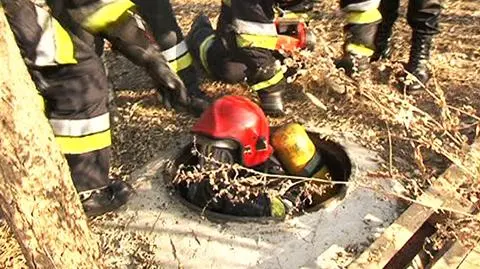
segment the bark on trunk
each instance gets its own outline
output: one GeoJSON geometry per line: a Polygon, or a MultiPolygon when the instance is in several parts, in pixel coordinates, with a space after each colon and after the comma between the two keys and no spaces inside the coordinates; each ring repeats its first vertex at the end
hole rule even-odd
{"type": "Polygon", "coordinates": [[[23,253],[30,268],[102,268],[99,258],[100,251],[95,237],[90,231],[77,194],[74,187],[66,161],[56,145],[52,131],[41,109],[39,97],[27,71],[0,4],[0,208],[20,245],[23,253]]]}

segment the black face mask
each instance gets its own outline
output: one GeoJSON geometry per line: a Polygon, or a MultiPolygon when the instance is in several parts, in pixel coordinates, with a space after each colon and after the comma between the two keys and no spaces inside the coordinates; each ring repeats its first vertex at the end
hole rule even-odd
{"type": "Polygon", "coordinates": [[[220,166],[222,162],[223,163],[232,164],[236,163],[241,164],[241,158],[239,152],[239,144],[233,140],[223,139],[213,139],[202,136],[196,136],[196,147],[200,154],[199,159],[199,163],[200,167],[210,169],[220,166]]]}

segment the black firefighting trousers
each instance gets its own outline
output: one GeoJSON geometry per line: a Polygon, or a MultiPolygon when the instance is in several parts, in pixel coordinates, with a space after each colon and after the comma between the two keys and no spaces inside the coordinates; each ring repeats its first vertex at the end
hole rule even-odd
{"type": "Polygon", "coordinates": [[[247,81],[253,91],[274,91],[280,87],[284,81],[283,73],[275,67],[275,63],[276,59],[274,53],[277,37],[276,29],[273,22],[274,18],[274,0],[224,0],[222,3],[221,12],[215,34],[211,39],[205,39],[209,46],[201,46],[200,51],[200,55],[205,54],[205,61],[202,61],[203,66],[214,78],[232,83],[247,81]]]}
{"type": "Polygon", "coordinates": [[[27,1],[5,1],[4,6],[7,17],[30,73],[37,87],[45,102],[45,113],[52,127],[56,140],[67,160],[76,189],[80,192],[106,186],[111,182],[108,177],[109,165],[109,151],[111,143],[109,115],[107,107],[108,95],[108,86],[107,79],[102,63],[95,53],[92,36],[85,32],[87,43],[63,28],[49,13],[27,1]]]}
{"type": "MultiPolygon", "coordinates": [[[[441,11],[441,0],[409,0],[408,4],[407,19],[408,23],[413,30],[421,34],[432,35],[437,34],[439,30],[439,25],[438,21],[441,11]]],[[[399,8],[400,0],[382,0],[379,8],[383,18],[383,23],[387,25],[393,25],[399,16],[399,8]]]]}
{"type": "Polygon", "coordinates": [[[357,55],[361,55],[369,57],[372,56],[375,50],[375,36],[379,25],[382,20],[382,16],[378,8],[381,0],[340,0],[340,6],[343,11],[346,12],[346,23],[344,26],[345,38],[344,51],[357,55]]]}
{"type": "Polygon", "coordinates": [[[153,35],[163,54],[169,63],[172,70],[177,73],[191,94],[197,94],[194,92],[190,92],[197,90],[198,82],[196,71],[193,65],[193,59],[189,52],[182,33],[176,19],[169,0],[132,0],[136,4],[139,12],[152,32],[153,35]]]}

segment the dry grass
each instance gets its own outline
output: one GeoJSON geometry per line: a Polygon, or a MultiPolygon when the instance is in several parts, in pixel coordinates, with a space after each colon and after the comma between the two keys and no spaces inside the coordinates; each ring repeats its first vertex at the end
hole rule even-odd
{"type": "MultiPolygon", "coordinates": [[[[441,22],[443,32],[436,37],[432,60],[435,77],[427,87],[431,94],[425,92],[409,98],[395,89],[395,73],[401,69],[400,63],[406,61],[408,54],[410,30],[403,15],[395,26],[393,61],[374,64],[368,75],[359,82],[348,79],[334,68],[332,59],[340,55],[342,40],[342,20],[337,11],[337,1],[320,1],[317,5],[312,25],[320,40],[314,54],[297,54],[296,58],[305,62],[307,67],[303,76],[289,86],[287,106],[291,113],[283,119],[272,119],[273,124],[291,121],[297,121],[311,127],[323,127],[333,133],[343,131],[352,133],[351,139],[381,153],[386,161],[380,174],[403,182],[412,195],[421,194],[424,188],[453,162],[461,164],[465,140],[471,141],[475,137],[480,105],[480,50],[478,46],[480,42],[480,5],[477,1],[446,0],[441,22]],[[327,110],[320,108],[305,96],[305,91],[313,94],[326,106],[327,110]]],[[[151,85],[143,73],[115,55],[109,55],[107,61],[118,92],[119,121],[114,128],[114,150],[111,176],[127,180],[131,172],[148,162],[156,153],[175,141],[175,137],[182,132],[188,132],[194,120],[189,115],[172,113],[160,107],[151,91],[147,90],[151,85]]],[[[126,263],[135,268],[147,264],[154,248],[141,233],[107,230],[99,226],[104,219],[117,217],[113,214],[92,221],[94,230],[100,234],[107,264],[114,268],[126,263]],[[119,251],[118,244],[125,246],[119,251]]],[[[205,12],[213,19],[218,13],[219,1],[202,0],[198,1],[174,0],[173,4],[181,27],[186,33],[194,16],[200,12],[205,12]]],[[[23,265],[19,250],[4,224],[0,224],[0,267],[19,268],[23,265]]],[[[209,93],[216,96],[235,93],[254,97],[241,85],[228,85],[207,81],[201,86],[209,93]]],[[[450,223],[446,229],[450,235],[460,223],[470,232],[477,227],[471,222],[463,220],[450,223]]],[[[469,191],[460,194],[471,199],[478,198],[477,193],[480,188],[477,182],[469,191]]]]}

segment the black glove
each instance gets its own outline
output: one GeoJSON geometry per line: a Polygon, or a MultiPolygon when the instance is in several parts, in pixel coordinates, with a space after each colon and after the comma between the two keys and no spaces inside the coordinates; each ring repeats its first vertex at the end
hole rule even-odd
{"type": "Polygon", "coordinates": [[[145,32],[141,29],[133,16],[128,11],[120,17],[118,21],[108,26],[102,33],[111,43],[113,48],[117,50],[134,63],[145,68],[159,88],[159,92],[161,96],[161,100],[168,108],[172,108],[177,104],[188,107],[189,101],[187,94],[187,89],[182,81],[170,68],[166,60],[158,47],[150,42],[145,32]]]}

